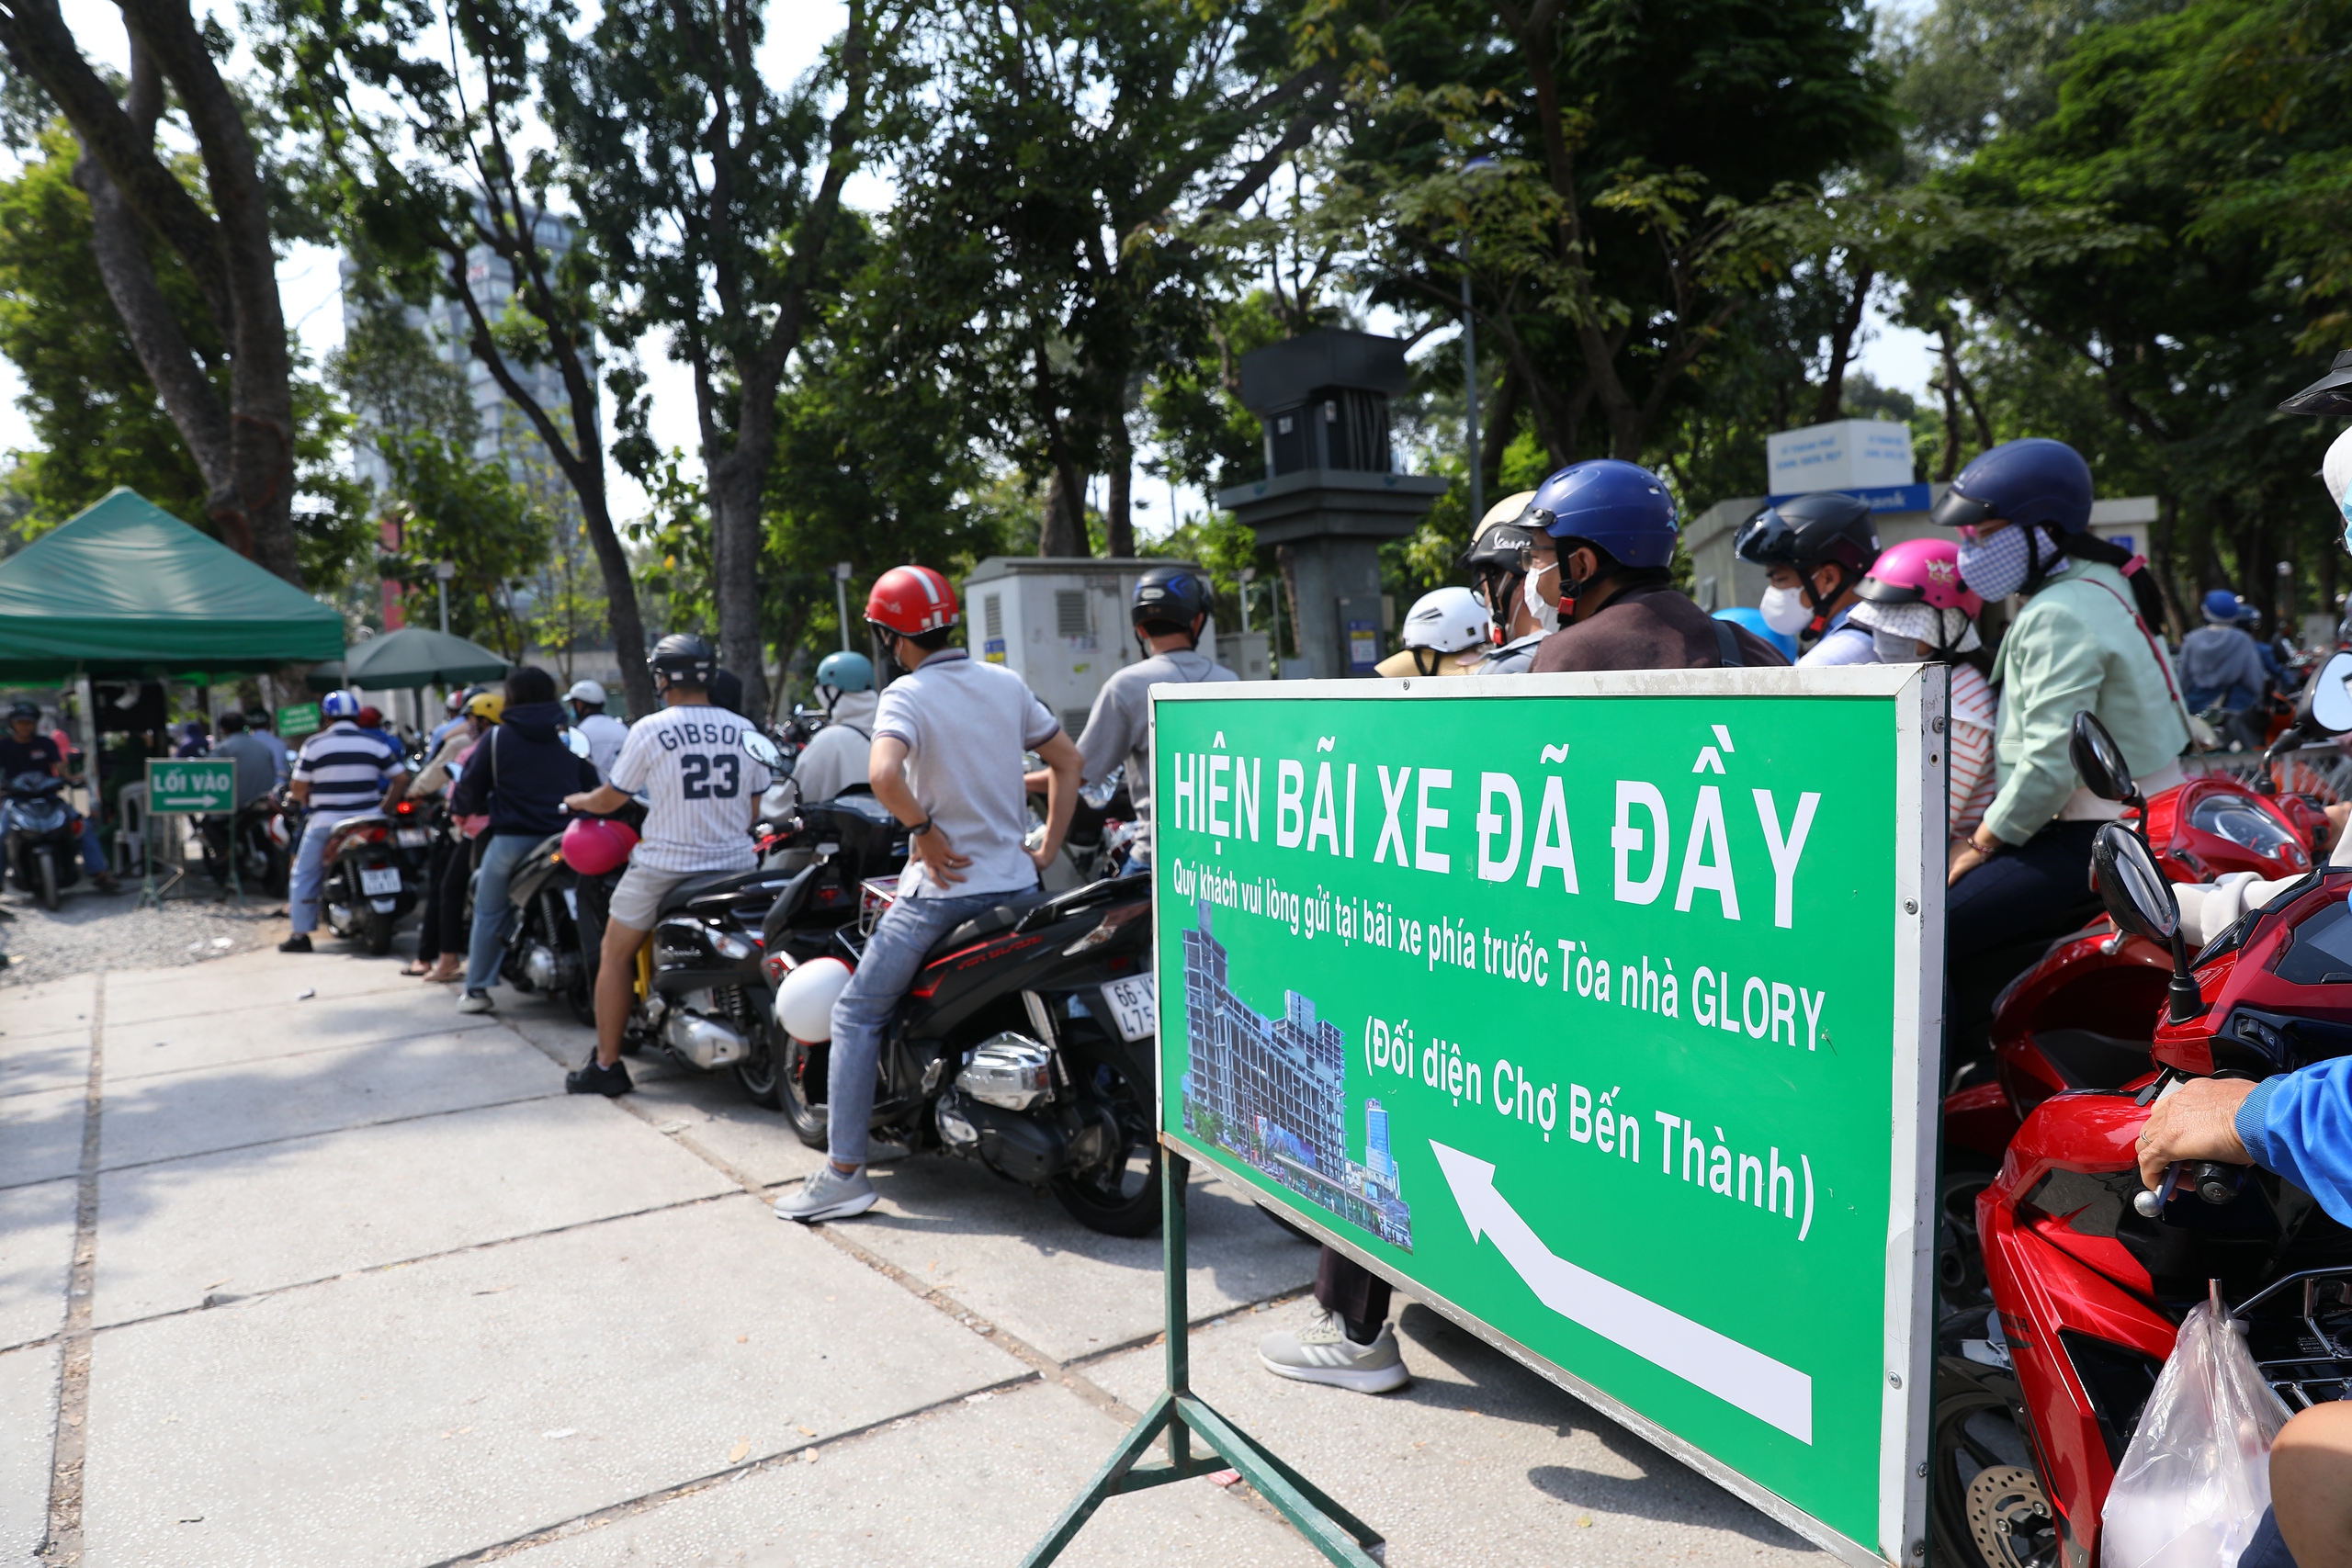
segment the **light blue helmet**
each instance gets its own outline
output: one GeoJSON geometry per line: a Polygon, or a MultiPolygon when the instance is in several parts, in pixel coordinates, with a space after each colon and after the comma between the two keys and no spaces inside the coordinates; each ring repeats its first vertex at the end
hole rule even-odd
{"type": "Polygon", "coordinates": [[[328,719],[356,718],[361,707],[356,696],[349,691],[337,690],[325,694],[321,702],[322,714],[328,719]]]}
{"type": "Polygon", "coordinates": [[[874,688],[873,665],[865,655],[851,651],[837,651],[827,656],[820,662],[816,673],[816,684],[842,693],[870,691],[874,688]]]}

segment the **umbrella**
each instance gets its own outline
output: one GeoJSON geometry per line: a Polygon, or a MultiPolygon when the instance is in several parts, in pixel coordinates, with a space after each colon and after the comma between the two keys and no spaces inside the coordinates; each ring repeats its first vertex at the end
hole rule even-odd
{"type": "Polygon", "coordinates": [[[387,633],[351,647],[343,664],[345,683],[364,690],[407,689],[433,685],[447,685],[503,677],[509,668],[509,662],[495,653],[464,638],[423,627],[409,627],[387,633]]]}

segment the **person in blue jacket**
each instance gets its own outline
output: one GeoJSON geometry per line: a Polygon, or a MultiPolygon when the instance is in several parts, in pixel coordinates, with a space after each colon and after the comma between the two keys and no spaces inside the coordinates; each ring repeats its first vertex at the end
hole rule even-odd
{"type": "MultiPolygon", "coordinates": [[[[2151,1190],[2159,1187],[2173,1161],[2199,1159],[2262,1167],[2309,1193],[2337,1222],[2352,1225],[2352,1057],[2339,1057],[2256,1083],[2240,1079],[2200,1078],[2187,1082],[2154,1106],[2136,1145],[2141,1175],[2151,1190]]],[[[2272,1511],[2242,1557],[2239,1568],[2339,1568],[2352,1562],[2352,1399],[2312,1405],[2289,1420],[2271,1447],[2272,1511]]]]}

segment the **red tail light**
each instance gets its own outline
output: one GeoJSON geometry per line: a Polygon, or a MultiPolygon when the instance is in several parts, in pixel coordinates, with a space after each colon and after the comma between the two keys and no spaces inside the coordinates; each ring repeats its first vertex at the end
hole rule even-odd
{"type": "Polygon", "coordinates": [[[398,815],[406,816],[413,814],[416,808],[415,803],[412,800],[404,798],[395,804],[394,810],[398,815]]]}

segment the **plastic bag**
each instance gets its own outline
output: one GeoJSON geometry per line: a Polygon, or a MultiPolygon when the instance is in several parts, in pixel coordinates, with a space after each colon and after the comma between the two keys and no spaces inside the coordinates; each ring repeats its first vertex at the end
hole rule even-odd
{"type": "Polygon", "coordinates": [[[2242,1336],[2215,1301],[2190,1309],[2120,1465],[2104,1507],[2100,1560],[2105,1568],[2232,1568],[2250,1540],[2270,1499],[2267,1468],[2268,1448],[2290,1413],[2264,1381],[2242,1336]]]}

